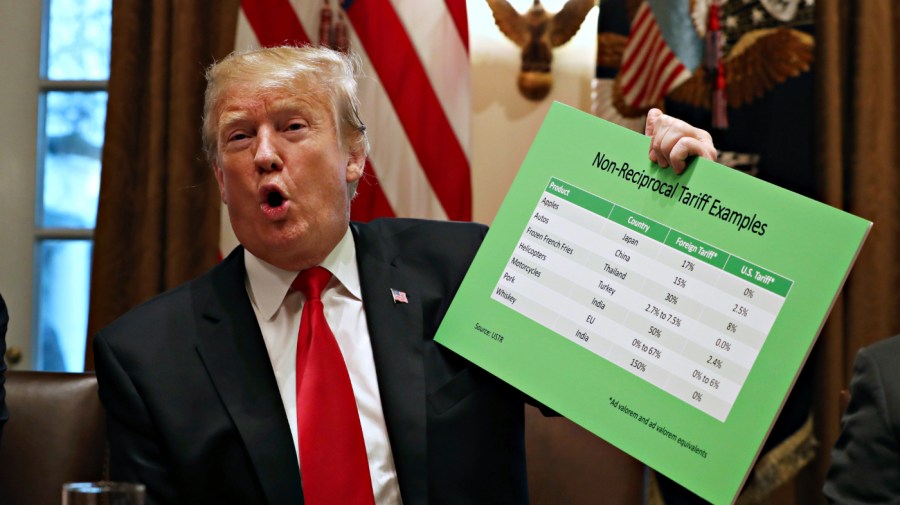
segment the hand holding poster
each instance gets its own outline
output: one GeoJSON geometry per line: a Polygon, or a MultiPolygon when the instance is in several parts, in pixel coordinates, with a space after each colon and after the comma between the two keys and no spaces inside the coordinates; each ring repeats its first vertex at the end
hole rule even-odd
{"type": "Polygon", "coordinates": [[[712,502],[729,503],[735,498],[818,333],[872,223],[706,160],[696,160],[682,177],[647,160],[648,138],[560,104],[553,104],[473,264],[437,334],[438,341],[712,502]]]}

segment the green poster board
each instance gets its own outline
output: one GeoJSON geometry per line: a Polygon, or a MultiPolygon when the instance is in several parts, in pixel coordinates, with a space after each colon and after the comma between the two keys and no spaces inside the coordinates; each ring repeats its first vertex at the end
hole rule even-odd
{"type": "Polygon", "coordinates": [[[483,244],[437,333],[436,340],[713,503],[731,503],[742,485],[871,227],[869,222],[707,160],[696,159],[681,177],[648,161],[649,138],[558,103],[551,108],[483,244]]]}

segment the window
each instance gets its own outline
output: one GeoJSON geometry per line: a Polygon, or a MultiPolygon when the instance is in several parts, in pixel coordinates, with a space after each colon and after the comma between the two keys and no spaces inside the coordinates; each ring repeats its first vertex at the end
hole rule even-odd
{"type": "Polygon", "coordinates": [[[111,39],[111,0],[45,0],[42,31],[42,50],[38,112],[37,169],[34,248],[35,282],[34,290],[33,367],[40,370],[83,371],[87,328],[92,238],[96,220],[107,96],[111,39]]]}

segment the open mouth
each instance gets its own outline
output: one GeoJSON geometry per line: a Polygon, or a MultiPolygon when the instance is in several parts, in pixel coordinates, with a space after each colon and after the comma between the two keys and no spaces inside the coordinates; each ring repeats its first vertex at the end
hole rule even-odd
{"type": "Polygon", "coordinates": [[[275,184],[268,184],[260,188],[259,203],[260,207],[263,212],[269,219],[276,220],[283,219],[286,215],[290,206],[290,202],[286,194],[275,184]]]}
{"type": "Polygon", "coordinates": [[[273,183],[262,185],[259,190],[260,204],[268,207],[275,208],[281,207],[287,200],[286,195],[278,185],[273,183]]]}
{"type": "Polygon", "coordinates": [[[269,206],[273,208],[278,208],[284,203],[285,199],[283,195],[277,191],[273,190],[268,192],[266,196],[266,201],[269,206]]]}

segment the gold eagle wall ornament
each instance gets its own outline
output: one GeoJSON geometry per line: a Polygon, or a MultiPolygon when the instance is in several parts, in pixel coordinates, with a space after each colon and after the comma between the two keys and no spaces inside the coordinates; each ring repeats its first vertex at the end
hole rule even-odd
{"type": "MultiPolygon", "coordinates": [[[[699,36],[707,37],[706,23],[711,2],[717,2],[722,12],[722,29],[725,34],[725,46],[722,53],[728,107],[736,109],[752,103],[789,79],[810,71],[814,59],[815,41],[813,36],[795,27],[809,27],[814,24],[814,0],[690,0],[691,16],[699,36]]],[[[670,100],[709,110],[712,106],[713,86],[712,75],[702,64],[693,73],[691,77],[667,95],[670,100]]],[[[627,37],[612,32],[600,32],[598,36],[598,66],[614,69],[620,68],[627,37]]],[[[627,118],[639,117],[646,113],[647,108],[634,108],[625,103],[619,83],[622,78],[618,75],[613,89],[612,104],[618,113],[627,118]]],[[[629,17],[633,19],[635,9],[629,8],[629,17]]],[[[639,3],[632,0],[622,0],[628,5],[639,3]]]]}
{"type": "MultiPolygon", "coordinates": [[[[754,101],[773,89],[777,85],[810,70],[814,55],[814,39],[810,34],[794,29],[781,27],[755,30],[748,32],[741,37],[725,58],[725,73],[727,81],[727,95],[728,107],[739,108],[754,101]]],[[[710,108],[712,84],[707,76],[707,70],[701,66],[694,73],[692,77],[670,93],[669,98],[696,107],[710,108]]]]}
{"type": "Polygon", "coordinates": [[[521,66],[517,81],[519,90],[524,97],[533,101],[540,101],[548,95],[553,83],[551,71],[552,49],[564,44],[574,36],[590,10],[595,4],[595,0],[569,0],[560,11],[554,14],[547,12],[539,0],[534,0],[533,4],[524,14],[520,14],[505,0],[486,0],[492,11],[495,22],[501,32],[521,48],[521,66]]]}

